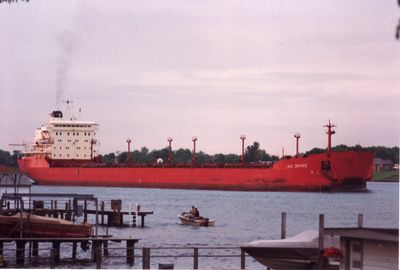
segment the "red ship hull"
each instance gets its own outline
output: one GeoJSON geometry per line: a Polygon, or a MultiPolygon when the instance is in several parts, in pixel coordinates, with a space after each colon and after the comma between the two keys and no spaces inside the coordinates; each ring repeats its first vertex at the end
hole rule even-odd
{"type": "Polygon", "coordinates": [[[272,167],[158,167],[113,167],[95,166],[91,167],[81,166],[68,167],[65,163],[63,166],[51,166],[43,156],[25,156],[19,159],[20,170],[26,173],[40,185],[98,186],[186,189],[258,191],[361,191],[366,189],[366,182],[372,178],[373,166],[373,154],[365,152],[330,152],[332,153],[315,154],[304,157],[296,157],[278,160],[272,167]]]}

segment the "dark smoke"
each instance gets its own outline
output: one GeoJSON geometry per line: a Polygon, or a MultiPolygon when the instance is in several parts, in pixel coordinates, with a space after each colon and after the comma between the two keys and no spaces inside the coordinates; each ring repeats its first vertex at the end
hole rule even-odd
{"type": "Polygon", "coordinates": [[[64,31],[58,38],[58,41],[60,49],[60,55],[57,61],[56,66],[56,73],[57,71],[56,78],[56,107],[59,107],[61,101],[65,91],[67,87],[68,79],[68,73],[70,69],[71,64],[74,52],[74,46],[76,38],[72,32],[68,31],[64,31]]]}

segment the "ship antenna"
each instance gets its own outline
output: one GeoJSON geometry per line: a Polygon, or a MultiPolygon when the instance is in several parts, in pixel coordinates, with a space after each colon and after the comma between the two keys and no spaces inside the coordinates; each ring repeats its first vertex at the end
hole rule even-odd
{"type": "Polygon", "coordinates": [[[300,132],[299,134],[298,132],[294,134],[294,136],[296,139],[296,157],[300,156],[299,155],[299,138],[301,137],[300,132]]]}
{"type": "Polygon", "coordinates": [[[169,143],[169,149],[168,147],[169,153],[168,160],[170,165],[172,165],[173,158],[172,155],[172,148],[171,144],[173,140],[171,137],[168,137],[167,140],[169,143]]]}
{"type": "Polygon", "coordinates": [[[196,142],[198,138],[195,136],[192,137],[193,145],[193,152],[192,161],[192,165],[195,165],[196,161],[196,142]]]}
{"type": "Polygon", "coordinates": [[[126,141],[128,145],[128,153],[127,160],[127,164],[130,164],[131,162],[131,152],[130,145],[132,141],[129,137],[126,141]]]}
{"type": "Polygon", "coordinates": [[[327,125],[323,126],[328,128],[328,131],[326,132],[328,135],[328,145],[327,152],[330,153],[331,151],[331,136],[336,133],[335,132],[335,131],[331,129],[334,127],[338,127],[332,123],[331,122],[330,120],[329,120],[327,125]]]}
{"type": "Polygon", "coordinates": [[[71,104],[74,102],[72,100],[68,100],[69,99],[61,101],[66,104],[66,111],[68,111],[68,116],[69,118],[71,114],[71,110],[72,112],[72,116],[71,120],[75,120],[75,116],[73,115],[73,111],[71,109],[72,109],[71,106],[72,108],[71,104]]]}
{"type": "Polygon", "coordinates": [[[241,135],[240,138],[242,141],[242,155],[241,160],[243,165],[245,163],[244,154],[244,142],[246,138],[246,137],[245,135],[241,135]]]}

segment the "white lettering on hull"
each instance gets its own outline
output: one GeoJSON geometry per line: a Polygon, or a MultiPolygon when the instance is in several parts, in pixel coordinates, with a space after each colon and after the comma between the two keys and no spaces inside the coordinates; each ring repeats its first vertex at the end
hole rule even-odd
{"type": "Polygon", "coordinates": [[[286,165],[286,169],[294,169],[292,168],[296,169],[301,168],[306,168],[308,167],[306,163],[300,163],[298,164],[292,164],[286,165]]]}

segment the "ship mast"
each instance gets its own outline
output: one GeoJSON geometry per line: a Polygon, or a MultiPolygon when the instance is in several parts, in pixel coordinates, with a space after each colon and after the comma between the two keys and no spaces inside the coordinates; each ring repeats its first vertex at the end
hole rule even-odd
{"type": "Polygon", "coordinates": [[[244,155],[245,157],[244,152],[244,142],[246,138],[246,137],[245,135],[241,135],[240,138],[242,141],[242,153],[241,160],[243,165],[245,162],[244,155]]]}
{"type": "Polygon", "coordinates": [[[193,146],[193,154],[192,161],[192,165],[195,165],[196,161],[196,142],[198,138],[194,136],[193,138],[192,136],[193,146]]]}
{"type": "Polygon", "coordinates": [[[127,164],[130,164],[131,162],[131,152],[130,145],[132,141],[129,137],[126,142],[127,142],[128,146],[128,153],[127,160],[127,164]]]}
{"type": "Polygon", "coordinates": [[[296,139],[296,157],[300,156],[299,155],[299,138],[301,137],[300,133],[295,133],[294,136],[296,139]]]}
{"type": "Polygon", "coordinates": [[[169,149],[168,147],[169,152],[168,161],[171,166],[173,160],[172,153],[172,148],[171,144],[173,140],[170,136],[169,138],[167,138],[168,143],[169,141],[169,149]]]}
{"type": "Polygon", "coordinates": [[[331,151],[331,136],[336,133],[335,132],[335,131],[331,129],[334,127],[338,127],[332,123],[331,122],[330,120],[329,120],[327,125],[323,126],[328,128],[328,130],[326,134],[328,134],[328,145],[327,152],[330,153],[331,151]]]}

